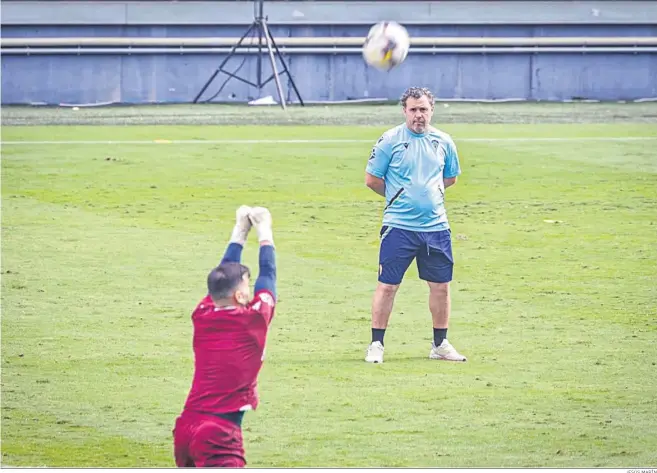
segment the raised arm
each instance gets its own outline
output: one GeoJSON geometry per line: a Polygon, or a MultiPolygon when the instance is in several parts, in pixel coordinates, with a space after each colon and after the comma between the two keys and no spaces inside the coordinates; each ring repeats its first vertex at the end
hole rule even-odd
{"type": "Polygon", "coordinates": [[[255,227],[260,244],[259,257],[259,273],[255,285],[255,291],[256,297],[260,291],[267,291],[276,299],[276,270],[275,251],[273,239],[272,218],[271,214],[268,209],[261,207],[256,207],[251,209],[250,216],[251,223],[255,227]]]}
{"type": "Polygon", "coordinates": [[[228,263],[240,263],[242,251],[252,225],[250,218],[251,207],[243,205],[236,210],[236,222],[234,226],[228,246],[221,261],[221,264],[228,263]]]}

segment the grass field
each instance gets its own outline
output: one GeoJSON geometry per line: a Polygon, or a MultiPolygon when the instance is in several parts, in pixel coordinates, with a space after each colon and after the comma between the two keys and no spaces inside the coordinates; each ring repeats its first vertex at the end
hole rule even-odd
{"type": "MultiPolygon", "coordinates": [[[[171,429],[189,388],[192,371],[190,310],[204,294],[205,275],[223,253],[238,204],[267,205],[274,215],[279,269],[280,302],[260,379],[261,408],[244,419],[247,458],[250,467],[407,467],[620,467],[657,466],[657,123],[608,124],[445,124],[459,147],[463,176],[447,195],[456,261],[450,341],[470,360],[464,364],[430,361],[431,326],[426,289],[412,266],[398,296],[386,339],[386,363],[372,366],[362,361],[370,335],[370,301],[376,282],[378,233],[383,202],[363,185],[363,172],[372,143],[387,126],[4,126],[2,141],[116,141],[112,144],[2,144],[2,464],[23,466],[172,467],[171,429]],[[255,138],[272,140],[265,143],[221,143],[255,138]],[[157,142],[153,140],[214,140],[210,143],[157,142]],[[325,142],[275,143],[282,139],[321,140],[325,142]]],[[[245,251],[245,261],[255,269],[257,245],[252,235],[245,251]]]]}

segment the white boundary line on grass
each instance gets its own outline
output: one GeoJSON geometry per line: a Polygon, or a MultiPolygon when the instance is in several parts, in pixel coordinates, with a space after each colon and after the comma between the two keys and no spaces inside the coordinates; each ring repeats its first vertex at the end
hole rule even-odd
{"type": "MultiPolygon", "coordinates": [[[[377,140],[349,139],[283,139],[219,140],[178,140],[157,139],[153,140],[68,140],[58,141],[54,140],[46,141],[0,141],[0,145],[148,145],[171,144],[198,144],[202,145],[225,144],[330,144],[353,143],[373,143],[377,140]]],[[[657,140],[657,136],[638,136],[634,137],[523,137],[491,138],[455,138],[457,142],[575,142],[596,141],[634,141],[657,140]]]]}

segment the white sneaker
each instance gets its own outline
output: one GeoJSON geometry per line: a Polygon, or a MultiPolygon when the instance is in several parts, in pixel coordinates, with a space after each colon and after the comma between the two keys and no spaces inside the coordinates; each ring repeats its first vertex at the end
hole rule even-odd
{"type": "Polygon", "coordinates": [[[440,346],[436,347],[434,343],[432,343],[432,348],[428,358],[436,360],[457,361],[463,362],[468,361],[466,357],[458,353],[454,347],[449,343],[447,339],[444,339],[440,346]]]}
{"type": "Polygon", "coordinates": [[[384,347],[380,342],[376,341],[371,343],[368,347],[365,359],[366,362],[371,363],[383,363],[383,359],[384,347]]]}

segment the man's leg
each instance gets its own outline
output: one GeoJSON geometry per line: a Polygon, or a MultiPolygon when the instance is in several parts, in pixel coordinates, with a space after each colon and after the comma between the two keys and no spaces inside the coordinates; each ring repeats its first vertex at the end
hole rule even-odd
{"type": "Polygon", "coordinates": [[[243,468],[245,463],[242,433],[239,426],[226,419],[216,418],[212,419],[205,415],[207,419],[198,423],[194,432],[192,441],[190,443],[190,453],[194,460],[194,465],[198,468],[243,468]]]}
{"type": "Polygon", "coordinates": [[[434,342],[435,346],[439,346],[446,337],[449,321],[451,307],[450,288],[449,282],[442,283],[428,282],[429,288],[429,306],[432,317],[434,332],[434,342]]]}
{"type": "Polygon", "coordinates": [[[191,438],[189,422],[185,418],[184,413],[177,418],[173,431],[174,449],[174,455],[176,466],[180,468],[193,468],[195,465],[193,460],[190,455],[189,448],[189,443],[191,438]]]}
{"type": "Polygon", "coordinates": [[[383,227],[381,233],[381,243],[379,257],[379,274],[378,283],[372,302],[372,341],[368,348],[365,360],[372,363],[383,363],[384,337],[392,310],[395,296],[405,273],[415,256],[417,245],[413,232],[408,232],[395,228],[383,227]]]}
{"type": "Polygon", "coordinates": [[[453,274],[453,262],[450,231],[435,232],[426,235],[426,250],[419,253],[417,260],[419,276],[429,284],[429,306],[432,316],[434,341],[429,355],[431,359],[436,359],[454,361],[466,361],[466,357],[458,353],[451,345],[447,339],[447,333],[451,308],[450,284],[453,274]]]}
{"type": "Polygon", "coordinates": [[[399,287],[399,284],[395,285],[387,284],[379,282],[375,290],[375,291],[372,303],[372,328],[386,330],[394,302],[394,299],[399,287]]]}
{"type": "Polygon", "coordinates": [[[222,455],[215,458],[205,466],[215,468],[229,468],[233,469],[240,468],[245,468],[246,462],[244,458],[236,455],[222,455]]]}

